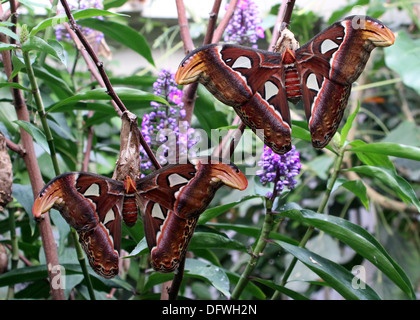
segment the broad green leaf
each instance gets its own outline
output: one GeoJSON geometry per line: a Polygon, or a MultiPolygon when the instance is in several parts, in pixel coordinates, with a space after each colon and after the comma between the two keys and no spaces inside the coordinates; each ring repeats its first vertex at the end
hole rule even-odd
{"type": "Polygon", "coordinates": [[[302,121],[292,120],[292,125],[293,129],[292,132],[292,136],[295,138],[302,139],[302,140],[310,142],[311,141],[311,137],[307,123],[308,122],[302,121]]]}
{"type": "Polygon", "coordinates": [[[48,112],[52,113],[55,112],[62,112],[78,110],[86,110],[84,111],[90,110],[106,114],[109,119],[109,115],[115,115],[115,110],[113,106],[108,103],[92,102],[74,101],[76,102],[69,102],[68,104],[62,105],[56,108],[52,108],[55,105],[51,106],[51,109],[47,108],[48,112]]]}
{"type": "Polygon", "coordinates": [[[44,151],[50,154],[50,151],[49,146],[44,133],[39,128],[28,122],[21,120],[15,120],[14,122],[17,124],[31,135],[35,142],[36,141],[44,150],[44,151]]]}
{"type": "Polygon", "coordinates": [[[33,51],[33,50],[38,51],[45,52],[58,59],[65,65],[66,63],[64,56],[64,52],[63,49],[56,41],[52,42],[54,44],[52,45],[51,45],[44,40],[38,37],[34,36],[33,36],[23,43],[21,47],[22,51],[26,52],[33,51]]]}
{"type": "Polygon", "coordinates": [[[145,236],[128,255],[123,258],[128,258],[133,257],[147,253],[149,251],[148,246],[146,240],[145,236]]]}
{"type": "Polygon", "coordinates": [[[291,245],[287,243],[275,240],[272,242],[286,250],[307,266],[310,269],[317,274],[346,299],[353,300],[380,300],[380,298],[374,290],[367,285],[361,286],[354,286],[355,276],[349,271],[342,266],[334,262],[324,258],[306,249],[291,245]]]}
{"type": "Polygon", "coordinates": [[[416,122],[408,120],[403,120],[386,135],[382,140],[377,142],[389,143],[393,143],[400,144],[402,141],[405,146],[409,146],[420,147],[420,128],[416,122]]]}
{"type": "Polygon", "coordinates": [[[258,282],[270,288],[280,292],[290,297],[295,300],[309,300],[308,298],[297,292],[283,286],[278,285],[269,280],[262,279],[258,278],[251,278],[253,282],[258,282]]]}
{"type": "Polygon", "coordinates": [[[358,103],[356,110],[350,115],[344,125],[342,130],[341,131],[341,138],[340,147],[343,147],[346,142],[347,136],[353,124],[353,122],[359,110],[360,104],[358,103]]]}
{"type": "MultiPolygon", "coordinates": [[[[74,103],[79,101],[90,100],[111,100],[111,97],[106,93],[106,89],[102,88],[98,88],[84,92],[78,93],[51,106],[45,109],[48,112],[54,112],[61,111],[60,107],[64,106],[70,103],[74,103]]],[[[114,88],[115,92],[122,100],[143,101],[155,101],[164,104],[168,104],[166,100],[158,96],[151,94],[147,92],[135,89],[129,88],[114,88]]]]}
{"type": "Polygon", "coordinates": [[[403,158],[420,161],[420,148],[412,146],[402,144],[387,142],[380,142],[376,143],[372,143],[351,148],[350,151],[359,152],[372,153],[376,153],[391,156],[403,158]]]}
{"type": "Polygon", "coordinates": [[[6,27],[0,26],[0,33],[3,33],[9,37],[15,39],[17,41],[19,41],[19,36],[8,28],[6,27]]]}
{"type": "MultiPolygon", "coordinates": [[[[387,155],[378,153],[373,153],[369,152],[368,144],[360,140],[356,140],[349,143],[350,146],[354,147],[353,149],[361,147],[366,151],[354,151],[356,155],[359,159],[361,161],[366,165],[382,167],[388,168],[391,170],[395,170],[394,166],[392,162],[388,157],[387,155]]],[[[345,151],[349,150],[351,149],[345,149],[347,150],[345,151]]]]}
{"type": "MultiPolygon", "coordinates": [[[[219,223],[215,223],[207,222],[206,225],[207,226],[218,229],[232,230],[240,234],[247,235],[245,236],[256,238],[261,234],[261,228],[254,226],[237,224],[219,223]]],[[[284,241],[293,244],[298,245],[298,241],[297,241],[282,234],[275,232],[270,232],[268,239],[274,239],[284,241]]]]}
{"type": "Polygon", "coordinates": [[[191,240],[189,247],[190,250],[199,249],[216,248],[233,250],[237,250],[247,252],[248,248],[240,242],[229,238],[223,235],[217,233],[207,232],[195,232],[191,240]]]}
{"type": "Polygon", "coordinates": [[[417,209],[420,213],[420,202],[415,192],[410,184],[406,180],[401,177],[394,171],[386,168],[371,166],[357,166],[347,170],[352,171],[362,174],[370,176],[379,180],[384,184],[392,188],[395,193],[405,202],[413,204],[417,209]]]}
{"type": "Polygon", "coordinates": [[[53,74],[49,71],[46,68],[35,65],[33,65],[33,69],[36,77],[43,80],[49,86],[55,91],[58,92],[58,91],[63,93],[62,96],[66,96],[70,97],[74,94],[73,90],[70,87],[62,78],[58,76],[53,74]]]}
{"type": "Polygon", "coordinates": [[[0,51],[10,50],[19,48],[21,46],[14,44],[4,43],[0,43],[0,51]]]}
{"type": "Polygon", "coordinates": [[[415,299],[415,294],[411,282],[401,268],[389,255],[380,243],[368,232],[363,228],[344,219],[329,215],[321,214],[308,210],[290,210],[279,213],[281,215],[310,225],[321,230],[345,243],[362,256],[371,262],[402,290],[411,299],[415,299]]]}
{"type": "Polygon", "coordinates": [[[367,192],[366,187],[361,180],[351,180],[353,181],[342,179],[338,179],[334,185],[332,191],[336,190],[337,188],[341,186],[354,193],[360,200],[366,209],[369,210],[369,200],[367,196],[367,192]]]}
{"type": "Polygon", "coordinates": [[[262,198],[262,196],[257,195],[253,195],[251,196],[247,196],[238,201],[227,204],[222,205],[212,208],[205,210],[201,215],[198,221],[198,224],[204,224],[208,221],[224,213],[230,209],[243,202],[251,199],[258,198],[262,198]]]}
{"type": "Polygon", "coordinates": [[[0,287],[2,287],[19,283],[23,283],[37,280],[46,279],[48,276],[47,269],[47,265],[40,265],[36,266],[33,266],[9,270],[9,271],[0,275],[0,287]]]}
{"type": "MultiPolygon", "coordinates": [[[[73,12],[72,13],[75,20],[95,17],[102,16],[128,16],[126,15],[112,12],[104,10],[96,9],[86,9],[73,12]]],[[[62,14],[46,19],[42,21],[30,31],[30,36],[33,36],[40,31],[45,29],[49,27],[68,22],[68,18],[65,14],[62,14]]]]}
{"type": "Polygon", "coordinates": [[[23,86],[17,83],[11,82],[8,82],[4,83],[0,83],[0,88],[7,87],[9,87],[22,90],[26,91],[31,92],[31,90],[27,88],[23,87],[23,86]]]}
{"type": "Polygon", "coordinates": [[[106,20],[92,19],[86,19],[78,21],[79,24],[85,27],[91,28],[103,32],[107,36],[129,48],[133,50],[145,58],[150,64],[154,66],[154,62],[152,54],[149,46],[145,38],[137,31],[127,25],[118,23],[113,21],[106,20]]]}
{"type": "Polygon", "coordinates": [[[193,259],[186,259],[185,268],[185,275],[186,277],[190,276],[199,278],[206,281],[218,290],[228,298],[231,296],[229,290],[230,284],[228,277],[222,268],[213,265],[199,260],[193,259]]]}
{"type": "Polygon", "coordinates": [[[414,89],[420,94],[420,77],[418,77],[420,70],[420,39],[413,40],[408,33],[404,31],[400,31],[397,35],[394,45],[384,48],[385,56],[385,61],[388,67],[401,76],[405,85],[414,89]]]}
{"type": "Polygon", "coordinates": [[[115,7],[117,7],[118,8],[123,6],[128,0],[104,0],[103,2],[104,8],[108,10],[109,9],[115,7]]]}

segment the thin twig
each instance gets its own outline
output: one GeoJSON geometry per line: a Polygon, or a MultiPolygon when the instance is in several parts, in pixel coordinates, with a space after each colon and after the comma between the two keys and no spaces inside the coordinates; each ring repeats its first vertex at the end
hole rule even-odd
{"type": "Polygon", "coordinates": [[[184,52],[187,54],[193,50],[194,49],[194,45],[189,30],[188,18],[187,17],[186,11],[183,0],[176,0],[177,13],[178,17],[178,23],[180,28],[180,32],[181,38],[183,42],[184,48],[184,52]]]}
{"type": "MultiPolygon", "coordinates": [[[[72,14],[68,4],[66,0],[60,0],[63,7],[69,20],[70,27],[75,33],[83,46],[86,50],[93,61],[100,75],[107,90],[107,94],[112,98],[118,108],[116,110],[120,118],[124,112],[128,111],[124,104],[114,90],[112,85],[107,75],[102,62],[98,58],[95,52],[77,25],[72,14]]],[[[146,152],[150,160],[156,169],[161,168],[161,166],[144,138],[140,130],[136,129],[136,133],[138,136],[140,143],[146,152]]],[[[82,52],[83,55],[83,49],[82,52]]]]}
{"type": "Polygon", "coordinates": [[[25,149],[20,145],[16,144],[10,140],[6,137],[5,136],[6,145],[8,148],[14,152],[16,152],[20,157],[24,157],[26,153],[25,149]]]}
{"type": "Polygon", "coordinates": [[[61,3],[64,9],[69,20],[69,24],[71,29],[75,32],[82,44],[94,62],[105,84],[107,90],[107,94],[111,96],[111,97],[116,103],[121,112],[120,117],[123,112],[127,111],[127,109],[119,97],[115,92],[111,84],[104,68],[103,62],[99,60],[95,52],[88,42],[78,26],[75,21],[72,14],[69,6],[66,0],[61,0],[61,3]]]}
{"type": "Polygon", "coordinates": [[[216,43],[220,41],[225,30],[229,23],[229,22],[233,15],[237,5],[237,0],[231,0],[225,14],[222,19],[218,26],[214,32],[212,40],[211,44],[212,43],[216,43]]]}
{"type": "Polygon", "coordinates": [[[208,23],[207,30],[203,43],[208,45],[212,41],[218,16],[222,0],[215,0],[213,7],[209,15],[209,19],[208,23]]]}

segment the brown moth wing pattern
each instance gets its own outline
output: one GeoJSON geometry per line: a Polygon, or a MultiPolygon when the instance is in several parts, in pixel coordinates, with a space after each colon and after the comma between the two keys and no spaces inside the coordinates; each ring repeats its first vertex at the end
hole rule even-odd
{"type": "Polygon", "coordinates": [[[282,58],[280,54],[236,45],[218,45],[212,44],[200,48],[190,53],[181,64],[175,77],[176,81],[181,84],[185,84],[198,81],[204,85],[217,99],[226,104],[233,107],[244,123],[256,133],[258,129],[263,130],[264,134],[262,140],[276,152],[284,153],[291,149],[291,123],[284,82],[284,67],[281,62],[282,58]]]}
{"type": "Polygon", "coordinates": [[[373,18],[352,16],[335,23],[315,37],[296,51],[296,66],[301,76],[303,100],[309,128],[311,133],[313,146],[317,148],[325,147],[334,135],[341,121],[350,93],[352,83],[359,77],[365,66],[373,49],[379,46],[389,46],[394,42],[395,38],[391,31],[379,21],[373,18]]]}
{"type": "Polygon", "coordinates": [[[276,72],[281,66],[281,55],[235,45],[223,45],[211,44],[202,47],[191,52],[182,62],[175,76],[175,80],[180,84],[186,84],[197,81],[203,84],[217,99],[226,104],[233,107],[238,107],[248,101],[270,76],[276,72]]]}
{"type": "Polygon", "coordinates": [[[149,176],[137,182],[137,201],[140,207],[145,227],[146,238],[151,254],[151,261],[154,269],[163,272],[170,272],[177,268],[180,260],[186,252],[189,242],[192,236],[199,216],[206,208],[212,199],[216,191],[224,184],[243,190],[248,185],[245,177],[234,165],[219,163],[203,163],[205,160],[198,160],[193,163],[173,165],[168,165],[154,172],[149,176]]]}
{"type": "Polygon", "coordinates": [[[280,71],[266,80],[264,84],[249,101],[239,107],[235,107],[236,113],[240,116],[242,121],[259,136],[261,140],[275,152],[281,154],[288,152],[291,148],[291,119],[290,114],[283,77],[284,73],[280,71]],[[262,137],[257,130],[263,130],[262,137]]]}
{"type": "Polygon", "coordinates": [[[77,172],[69,172],[56,177],[46,185],[35,200],[32,213],[37,217],[52,208],[59,210],[66,222],[77,231],[81,243],[93,270],[105,278],[111,278],[118,274],[118,252],[120,248],[121,234],[121,214],[125,193],[123,183],[96,174],[77,172]]]}

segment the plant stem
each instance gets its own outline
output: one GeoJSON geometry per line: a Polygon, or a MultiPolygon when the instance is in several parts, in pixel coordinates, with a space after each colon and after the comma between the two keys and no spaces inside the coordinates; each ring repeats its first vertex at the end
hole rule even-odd
{"type": "MultiPolygon", "coordinates": [[[[29,52],[23,52],[23,56],[28,76],[31,86],[32,93],[34,97],[37,108],[41,121],[42,126],[49,146],[50,151],[50,155],[53,165],[56,176],[61,173],[58,163],[57,156],[53,139],[50,128],[48,124],[44,107],[37,82],[30,60],[29,52]]],[[[75,245],[79,262],[85,278],[90,296],[91,300],[95,300],[95,296],[89,274],[87,268],[84,255],[79,242],[76,232],[72,228],[72,235],[75,245]]]]}
{"type": "Polygon", "coordinates": [[[43,102],[41,97],[36,79],[30,60],[29,52],[23,52],[23,57],[31,87],[32,93],[34,97],[35,101],[44,131],[50,151],[54,169],[56,173],[60,171],[56,155],[56,152],[51,131],[47,122],[46,114],[45,114],[43,102]]]}
{"type": "MultiPolygon", "coordinates": [[[[10,231],[11,245],[12,249],[11,250],[12,254],[11,261],[11,268],[12,270],[17,269],[19,258],[19,253],[18,240],[16,234],[16,228],[15,217],[13,212],[9,211],[9,221],[10,231]]],[[[14,285],[12,284],[8,286],[7,299],[13,299],[15,290],[14,289],[14,285]]]]}
{"type": "Polygon", "coordinates": [[[235,288],[232,293],[231,299],[237,300],[249,281],[249,277],[252,273],[255,268],[259,258],[262,254],[267,244],[267,240],[269,237],[269,233],[273,230],[274,220],[272,212],[272,207],[273,203],[272,199],[265,198],[266,212],[263,225],[261,231],[260,235],[254,248],[250,255],[251,257],[235,288]]]}
{"type": "MultiPolygon", "coordinates": [[[[344,152],[344,148],[341,148],[336,159],[331,177],[326,190],[324,194],[321,202],[318,208],[317,213],[323,213],[327,205],[334,185],[338,177],[343,160],[344,152]]],[[[288,279],[296,264],[298,259],[294,257],[285,272],[282,279],[280,285],[284,287],[288,279]]],[[[315,228],[311,225],[307,230],[300,242],[299,247],[303,248],[311,237],[315,228]]],[[[278,298],[281,292],[277,291],[272,296],[273,300],[278,298]]]]}

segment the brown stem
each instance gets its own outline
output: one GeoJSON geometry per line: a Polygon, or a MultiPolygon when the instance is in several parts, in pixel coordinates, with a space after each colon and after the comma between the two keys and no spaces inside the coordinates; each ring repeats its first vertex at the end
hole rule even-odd
{"type": "MultiPolygon", "coordinates": [[[[59,262],[55,240],[52,231],[49,217],[48,215],[39,221],[39,228],[48,267],[48,276],[51,284],[56,283],[61,276],[58,266],[59,262]]],[[[30,134],[21,128],[20,133],[22,146],[25,151],[23,159],[27,168],[28,174],[31,184],[34,198],[39,194],[44,185],[40,169],[37,160],[34,147],[33,140],[30,134]]],[[[13,101],[18,119],[29,122],[30,120],[29,113],[22,92],[18,89],[11,88],[11,92],[13,97],[13,101]]],[[[9,79],[12,72],[11,54],[10,51],[2,51],[2,55],[4,67],[7,76],[9,79]]],[[[65,300],[64,292],[60,287],[55,288],[51,285],[51,291],[52,299],[57,300],[65,300]]],[[[11,4],[12,18],[16,8],[14,1],[12,0],[11,4]]],[[[4,34],[0,34],[0,42],[7,42],[7,38],[4,34]]],[[[19,83],[18,75],[16,75],[12,81],[19,83]]]]}
{"type": "Polygon", "coordinates": [[[178,21],[180,28],[180,33],[184,46],[184,52],[187,54],[193,50],[194,48],[194,44],[191,37],[189,30],[189,27],[188,20],[183,0],[176,0],[176,4],[178,17],[178,21]]]}
{"type": "Polygon", "coordinates": [[[176,300],[183,278],[184,272],[185,263],[186,259],[186,255],[184,255],[184,257],[180,262],[178,269],[176,271],[171,287],[168,292],[168,299],[171,300],[176,300]]]}
{"type": "Polygon", "coordinates": [[[209,15],[209,20],[206,34],[204,39],[203,44],[208,44],[212,42],[213,37],[215,28],[217,21],[218,15],[222,1],[220,0],[215,0],[212,10],[209,15]]]}
{"type": "Polygon", "coordinates": [[[269,51],[272,51],[275,46],[278,39],[284,29],[290,25],[291,16],[294,8],[295,0],[283,0],[278,13],[275,25],[273,31],[272,37],[269,48],[269,51]]]}
{"type": "Polygon", "coordinates": [[[219,42],[229,22],[233,15],[237,5],[237,0],[231,0],[225,14],[222,19],[215,31],[211,43],[215,43],[219,42]]]}
{"type": "Polygon", "coordinates": [[[88,42],[78,26],[77,25],[74,19],[69,6],[66,0],[61,0],[61,3],[64,9],[69,20],[70,27],[76,34],[83,46],[90,56],[95,64],[105,84],[107,90],[107,94],[114,100],[121,112],[120,117],[123,112],[127,111],[127,109],[119,97],[115,92],[104,69],[103,62],[99,60],[95,52],[88,42]]]}
{"type": "MultiPolygon", "coordinates": [[[[69,20],[70,27],[74,32],[77,36],[83,46],[93,61],[100,75],[107,90],[107,94],[111,97],[117,108],[116,110],[120,118],[124,112],[128,111],[124,104],[114,90],[110,81],[106,73],[102,62],[98,58],[98,57],[93,49],[86,39],[76,23],[66,0],[60,0],[63,7],[69,20]]],[[[161,168],[161,166],[155,157],[152,151],[146,142],[141,132],[137,128],[136,133],[139,138],[141,144],[155,168],[157,169],[161,168]]],[[[83,50],[81,50],[81,51],[83,55],[83,50]]]]}
{"type": "Polygon", "coordinates": [[[5,136],[6,145],[9,149],[15,152],[21,157],[23,158],[24,157],[26,153],[25,149],[21,146],[17,144],[16,144],[7,138],[5,136]]]}

